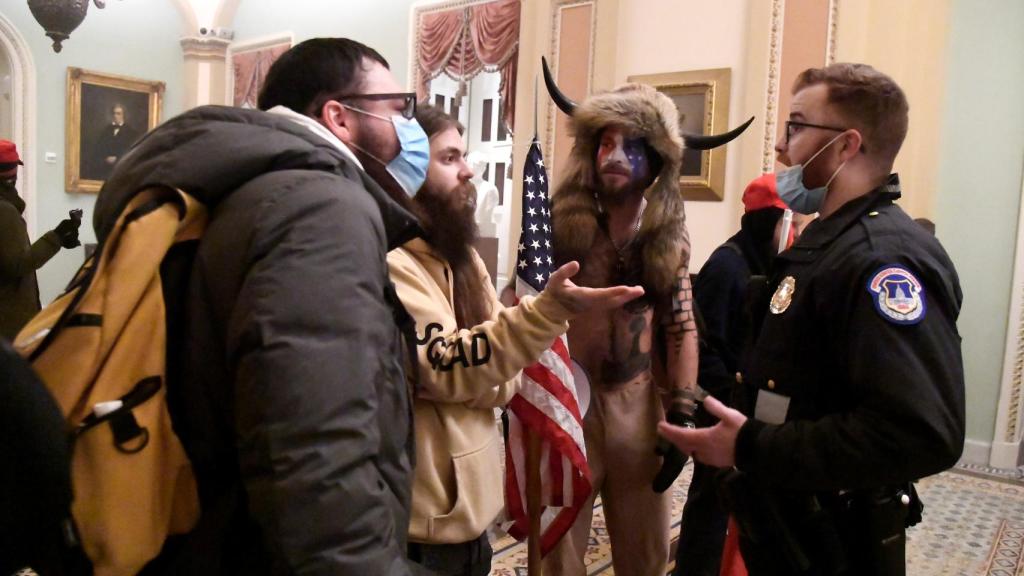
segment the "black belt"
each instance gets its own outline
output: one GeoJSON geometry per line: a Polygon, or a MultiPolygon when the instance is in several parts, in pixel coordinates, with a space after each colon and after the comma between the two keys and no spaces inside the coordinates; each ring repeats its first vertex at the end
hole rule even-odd
{"type": "Polygon", "coordinates": [[[454,572],[491,559],[492,551],[486,532],[478,538],[467,542],[452,544],[434,544],[410,542],[407,545],[407,555],[409,559],[428,568],[441,569],[454,572]]]}

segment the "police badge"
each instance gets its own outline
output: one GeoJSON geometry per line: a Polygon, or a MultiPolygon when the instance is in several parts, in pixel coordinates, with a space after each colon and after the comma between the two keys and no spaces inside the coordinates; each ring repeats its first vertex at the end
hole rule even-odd
{"type": "Polygon", "coordinates": [[[770,301],[770,310],[772,314],[781,314],[787,310],[792,300],[793,295],[795,291],[795,278],[791,276],[786,276],[780,283],[777,288],[770,301]]]}
{"type": "Polygon", "coordinates": [[[923,287],[913,274],[901,265],[885,265],[876,271],[867,284],[867,289],[872,296],[876,310],[885,319],[893,323],[907,325],[919,323],[925,316],[925,303],[923,287]]]}

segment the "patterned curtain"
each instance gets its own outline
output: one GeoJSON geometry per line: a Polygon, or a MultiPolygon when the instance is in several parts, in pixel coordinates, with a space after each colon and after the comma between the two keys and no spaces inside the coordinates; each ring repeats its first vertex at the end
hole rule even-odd
{"type": "Polygon", "coordinates": [[[270,67],[276,59],[290,48],[290,44],[283,44],[232,55],[232,61],[234,76],[234,86],[233,105],[237,107],[250,108],[256,108],[259,93],[270,67]]]}
{"type": "Polygon", "coordinates": [[[514,105],[517,76],[517,63],[520,22],[520,0],[496,0],[488,3],[425,15],[421,18],[417,58],[419,70],[418,97],[422,100],[428,97],[430,81],[443,73],[460,83],[459,98],[465,93],[465,84],[482,71],[499,72],[501,76],[499,91],[502,104],[502,118],[509,130],[514,128],[514,105]]]}

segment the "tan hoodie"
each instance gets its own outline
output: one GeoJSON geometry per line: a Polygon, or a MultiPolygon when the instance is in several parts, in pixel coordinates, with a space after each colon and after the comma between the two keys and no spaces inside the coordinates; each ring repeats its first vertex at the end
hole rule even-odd
{"type": "Polygon", "coordinates": [[[479,295],[491,303],[492,319],[469,329],[458,330],[453,305],[452,271],[447,262],[422,239],[415,239],[388,253],[389,271],[400,298],[416,322],[419,385],[414,403],[416,454],[409,541],[424,543],[462,543],[479,537],[503,509],[503,484],[500,437],[493,409],[505,405],[518,390],[520,370],[532,363],[567,329],[568,311],[546,293],[536,298],[525,297],[517,307],[502,308],[481,259],[474,253],[477,271],[485,278],[486,293],[479,295]]]}

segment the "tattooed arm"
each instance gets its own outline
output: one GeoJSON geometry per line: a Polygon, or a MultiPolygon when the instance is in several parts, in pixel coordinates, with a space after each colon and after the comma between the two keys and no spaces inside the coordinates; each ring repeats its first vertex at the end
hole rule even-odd
{"type": "MultiPolygon", "coordinates": [[[[666,364],[670,389],[674,391],[683,389],[696,390],[698,359],[698,338],[694,313],[691,283],[689,273],[690,244],[688,233],[684,232],[680,264],[670,296],[671,305],[662,319],[666,341],[665,349],[667,353],[666,364]]],[[[673,393],[673,403],[681,399],[673,393]]]]}

